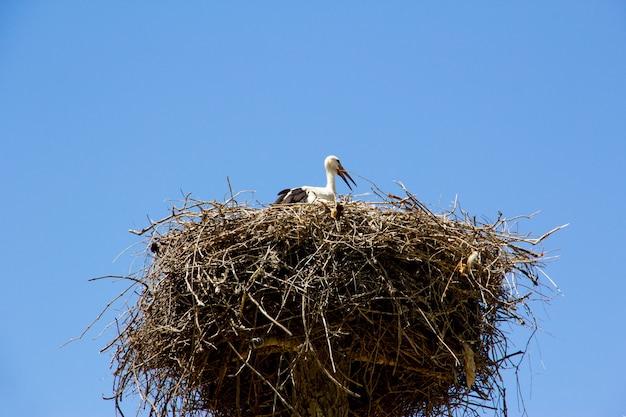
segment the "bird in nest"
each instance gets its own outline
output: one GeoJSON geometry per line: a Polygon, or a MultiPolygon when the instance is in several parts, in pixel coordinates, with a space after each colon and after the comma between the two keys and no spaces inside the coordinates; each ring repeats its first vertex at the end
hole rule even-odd
{"type": "Polygon", "coordinates": [[[278,193],[278,197],[274,204],[311,203],[320,200],[335,201],[336,189],[336,183],[335,179],[338,174],[352,191],[348,178],[356,187],[356,183],[342,165],[338,157],[331,155],[325,158],[324,165],[327,179],[327,183],[325,187],[307,186],[303,186],[295,188],[288,188],[283,190],[278,193]]]}

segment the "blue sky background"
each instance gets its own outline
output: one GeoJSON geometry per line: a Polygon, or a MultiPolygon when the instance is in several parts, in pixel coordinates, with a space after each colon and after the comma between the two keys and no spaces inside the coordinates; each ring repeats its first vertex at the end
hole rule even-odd
{"type": "MultiPolygon", "coordinates": [[[[113,404],[100,398],[111,393],[110,356],[98,352],[113,336],[112,331],[96,339],[102,324],[80,341],[59,348],[64,341],[79,334],[124,286],[107,281],[87,282],[90,277],[127,273],[134,258],[118,253],[141,240],[126,231],[163,216],[183,191],[205,200],[222,200],[228,191],[227,175],[235,190],[256,190],[250,200],[270,203],[285,186],[324,184],[323,157],[336,153],[350,172],[369,178],[386,191],[399,192],[392,180],[400,180],[423,201],[446,209],[457,196],[464,210],[493,221],[499,210],[509,217],[541,211],[533,220],[521,222],[519,230],[537,235],[567,222],[572,224],[546,241],[543,248],[560,258],[545,270],[564,292],[537,313],[544,331],[531,344],[519,384],[528,416],[626,416],[626,271],[624,267],[626,119],[626,3],[622,1],[396,2],[361,1],[329,2],[145,2],[5,1],[0,4],[0,280],[0,395],[3,415],[36,417],[114,416],[113,404]]],[[[508,376],[510,416],[522,415],[513,376],[508,376]]],[[[357,177],[358,192],[368,192],[369,186],[357,177]]]]}

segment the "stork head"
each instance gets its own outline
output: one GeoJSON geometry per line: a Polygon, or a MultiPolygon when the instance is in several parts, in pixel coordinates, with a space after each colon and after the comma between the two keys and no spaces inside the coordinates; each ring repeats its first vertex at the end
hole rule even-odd
{"type": "Polygon", "coordinates": [[[324,164],[326,171],[334,175],[339,175],[348,186],[352,190],[350,183],[348,182],[348,178],[356,187],[356,183],[348,173],[343,167],[338,157],[334,156],[335,155],[331,155],[325,158],[324,164]]]}

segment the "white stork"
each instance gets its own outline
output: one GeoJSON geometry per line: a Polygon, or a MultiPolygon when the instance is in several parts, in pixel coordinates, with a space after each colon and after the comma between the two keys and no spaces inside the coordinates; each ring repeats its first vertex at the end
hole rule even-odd
{"type": "Polygon", "coordinates": [[[309,203],[319,200],[323,200],[334,201],[336,192],[335,176],[339,175],[352,191],[348,178],[356,187],[356,183],[344,168],[336,156],[331,155],[325,158],[324,164],[327,178],[327,183],[325,187],[305,186],[295,188],[285,189],[278,193],[278,197],[274,204],[309,203]]]}

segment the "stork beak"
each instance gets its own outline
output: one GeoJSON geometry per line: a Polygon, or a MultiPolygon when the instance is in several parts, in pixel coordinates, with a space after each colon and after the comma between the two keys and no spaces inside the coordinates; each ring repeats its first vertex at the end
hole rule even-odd
{"type": "Polygon", "coordinates": [[[348,178],[356,187],[356,183],[340,163],[337,174],[341,177],[350,189],[351,190],[353,189],[348,181],[348,178]]]}

